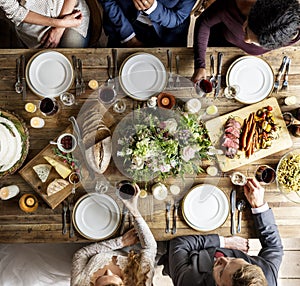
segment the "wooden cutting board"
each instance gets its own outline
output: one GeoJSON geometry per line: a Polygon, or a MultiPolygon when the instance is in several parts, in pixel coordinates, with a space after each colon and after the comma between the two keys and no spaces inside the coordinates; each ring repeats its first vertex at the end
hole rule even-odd
{"type": "MultiPolygon", "coordinates": [[[[24,178],[24,180],[30,184],[35,192],[37,192],[48,205],[53,209],[55,208],[64,200],[71,194],[72,188],[72,184],[67,185],[64,189],[55,194],[48,196],[46,191],[49,184],[55,179],[62,178],[56,171],[53,166],[52,168],[46,182],[44,183],[41,181],[33,169],[33,166],[40,164],[49,164],[42,156],[48,156],[63,164],[68,167],[68,165],[63,163],[63,159],[62,159],[55,155],[53,151],[54,145],[49,144],[19,171],[20,175],[24,178]]],[[[72,131],[71,125],[70,127],[66,129],[63,133],[72,131]]],[[[64,180],[68,181],[68,177],[64,180]]]]}
{"type": "Polygon", "coordinates": [[[266,157],[270,155],[288,148],[292,146],[292,140],[289,133],[284,120],[278,103],[276,98],[272,97],[265,100],[227,114],[213,119],[206,122],[206,127],[213,146],[218,149],[220,148],[220,144],[222,137],[224,133],[224,125],[228,118],[233,117],[237,117],[242,119],[242,121],[249,116],[250,113],[255,112],[259,109],[266,106],[270,105],[273,109],[272,113],[273,113],[275,122],[280,129],[279,132],[279,139],[273,140],[272,145],[269,149],[261,149],[257,151],[247,159],[245,155],[245,152],[239,151],[235,157],[231,159],[222,154],[217,156],[217,158],[221,171],[226,172],[239,167],[250,163],[262,158],[266,157]]]}

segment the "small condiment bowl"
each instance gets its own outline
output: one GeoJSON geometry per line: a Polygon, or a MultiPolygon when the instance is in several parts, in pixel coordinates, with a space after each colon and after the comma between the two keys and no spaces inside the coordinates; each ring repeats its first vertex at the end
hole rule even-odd
{"type": "Polygon", "coordinates": [[[65,153],[69,153],[74,151],[77,145],[77,141],[75,136],[73,134],[69,133],[63,133],[58,137],[57,142],[54,141],[50,141],[50,144],[57,145],[58,149],[63,152],[65,153]]]}

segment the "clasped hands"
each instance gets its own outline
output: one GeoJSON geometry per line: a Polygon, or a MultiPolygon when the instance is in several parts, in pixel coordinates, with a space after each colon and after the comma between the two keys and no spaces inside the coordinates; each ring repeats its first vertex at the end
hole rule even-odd
{"type": "Polygon", "coordinates": [[[62,36],[65,30],[65,28],[76,27],[80,25],[82,21],[83,17],[81,11],[74,10],[72,13],[64,16],[60,19],[58,19],[58,25],[54,27],[50,27],[45,33],[41,39],[40,43],[42,48],[56,48],[59,44],[62,36]]]}

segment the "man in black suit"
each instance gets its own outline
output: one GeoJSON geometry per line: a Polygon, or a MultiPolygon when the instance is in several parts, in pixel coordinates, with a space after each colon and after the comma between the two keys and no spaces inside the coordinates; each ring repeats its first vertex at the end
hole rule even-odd
{"type": "Polygon", "coordinates": [[[277,285],[277,278],[280,265],[282,261],[283,251],[281,240],[272,211],[264,200],[264,188],[254,179],[248,179],[246,186],[244,188],[245,195],[251,206],[254,222],[262,248],[257,256],[251,256],[247,255],[248,247],[248,240],[238,236],[224,237],[215,234],[209,235],[199,235],[178,237],[170,241],[167,253],[160,259],[159,264],[164,264],[164,274],[168,274],[172,279],[175,286],[195,286],[203,285],[212,286],[261,285],[268,285],[273,286],[277,285]]]}

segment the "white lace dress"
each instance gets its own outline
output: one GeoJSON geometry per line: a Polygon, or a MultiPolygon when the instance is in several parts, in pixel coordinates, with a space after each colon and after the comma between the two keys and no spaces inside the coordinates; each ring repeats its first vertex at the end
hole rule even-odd
{"type": "MultiPolygon", "coordinates": [[[[92,276],[97,271],[110,263],[113,257],[117,257],[117,263],[123,273],[127,263],[127,258],[128,252],[124,251],[121,237],[120,237],[92,244],[79,250],[74,254],[72,263],[71,284],[73,286],[90,286],[92,276]]],[[[141,267],[138,269],[142,272],[141,274],[148,272],[147,280],[145,285],[152,285],[152,279],[154,272],[154,267],[157,245],[155,240],[148,226],[142,217],[134,219],[134,226],[137,231],[141,245],[140,251],[141,255],[141,267]]]]}
{"type": "MultiPolygon", "coordinates": [[[[36,25],[25,23],[23,22],[29,11],[30,10],[39,14],[50,17],[55,18],[59,16],[61,10],[65,0],[18,0],[0,0],[0,7],[4,12],[7,18],[11,20],[15,24],[18,35],[23,42],[27,47],[31,48],[35,48],[39,47],[41,38],[44,34],[50,27],[36,25]]],[[[85,38],[88,32],[90,12],[85,0],[77,0],[74,10],[80,10],[83,16],[83,20],[80,26],[72,28],[85,38]]]]}

